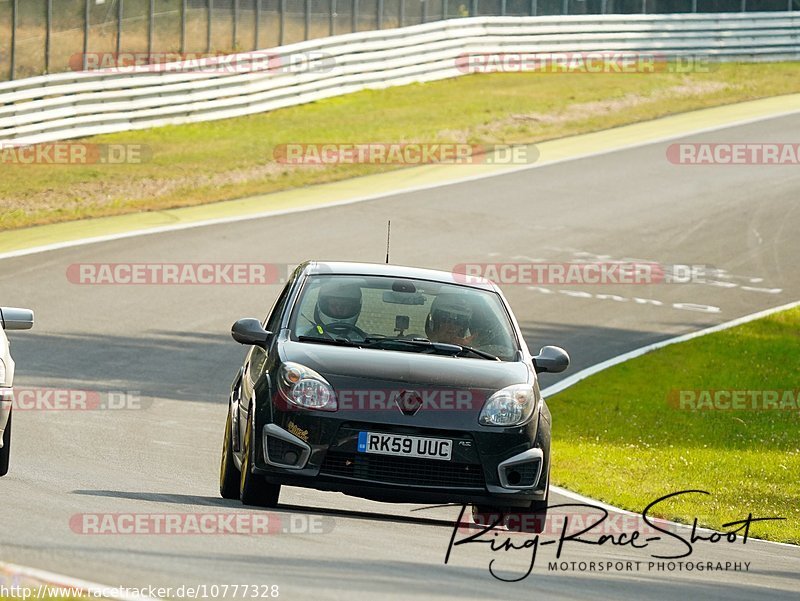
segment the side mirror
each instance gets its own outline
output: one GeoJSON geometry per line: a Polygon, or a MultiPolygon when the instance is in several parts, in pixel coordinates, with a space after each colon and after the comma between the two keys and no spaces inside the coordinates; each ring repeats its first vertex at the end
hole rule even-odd
{"type": "Polygon", "coordinates": [[[3,329],[8,330],[24,330],[31,329],[34,324],[34,312],[28,309],[7,307],[0,307],[0,319],[3,329]]]}
{"type": "Polygon", "coordinates": [[[533,362],[534,368],[537,373],[559,373],[565,371],[569,365],[570,359],[568,354],[564,349],[554,346],[546,346],[541,348],[538,355],[533,358],[533,362]]]}
{"type": "Polygon", "coordinates": [[[264,329],[258,319],[252,318],[244,318],[235,322],[231,329],[231,334],[234,340],[242,344],[259,346],[265,349],[268,344],[272,334],[264,329]]]}

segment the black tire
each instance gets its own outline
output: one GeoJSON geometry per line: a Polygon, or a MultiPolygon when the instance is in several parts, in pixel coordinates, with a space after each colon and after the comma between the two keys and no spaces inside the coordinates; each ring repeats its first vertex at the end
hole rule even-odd
{"type": "Polygon", "coordinates": [[[253,456],[253,448],[252,444],[253,430],[252,418],[249,418],[243,447],[241,475],[240,479],[239,496],[243,504],[251,506],[266,507],[275,507],[278,502],[281,486],[269,483],[261,476],[252,473],[251,469],[253,456]]]}
{"type": "Polygon", "coordinates": [[[226,499],[239,499],[241,474],[234,461],[232,443],[232,421],[231,408],[229,403],[229,409],[226,421],[225,432],[222,451],[220,470],[220,495],[226,499]]]}
{"type": "Polygon", "coordinates": [[[9,470],[11,443],[11,412],[10,412],[3,436],[3,446],[0,450],[0,477],[5,476],[9,470]]]}

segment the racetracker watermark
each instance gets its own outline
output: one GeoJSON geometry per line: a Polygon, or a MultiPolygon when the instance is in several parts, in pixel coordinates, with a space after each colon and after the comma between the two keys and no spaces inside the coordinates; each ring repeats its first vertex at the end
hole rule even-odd
{"type": "Polygon", "coordinates": [[[522,53],[467,53],[459,55],[456,59],[456,68],[463,73],[516,73],[523,72],[553,74],[574,73],[597,74],[642,74],[665,73],[708,73],[713,65],[707,56],[689,54],[673,57],[656,53],[593,51],[592,52],[522,53]]]}
{"type": "Polygon", "coordinates": [[[668,162],[679,165],[800,165],[800,144],[792,143],[743,143],[678,143],[669,145],[666,152],[668,162]]]}
{"type": "Polygon", "coordinates": [[[388,143],[371,142],[349,143],[290,143],[277,145],[273,151],[273,159],[279,163],[294,165],[370,164],[391,165],[452,164],[464,165],[483,164],[516,165],[532,164],[538,160],[539,153],[535,146],[488,145],[460,143],[424,143],[420,142],[388,143]]]}
{"type": "Polygon", "coordinates": [[[63,142],[55,142],[23,146],[8,144],[0,144],[0,164],[29,166],[36,165],[48,165],[59,166],[144,164],[151,159],[152,153],[149,145],[139,144],[106,144],[63,142]]]}
{"type": "Polygon", "coordinates": [[[667,395],[667,404],[674,409],[697,412],[712,411],[779,411],[796,412],[800,411],[800,389],[773,389],[755,390],[733,389],[672,389],[667,395]]]}
{"type": "Polygon", "coordinates": [[[319,51],[295,52],[284,54],[272,52],[254,51],[235,54],[211,53],[148,52],[114,53],[116,52],[83,53],[71,55],[69,64],[72,71],[99,70],[114,73],[187,73],[210,74],[242,74],[256,72],[287,73],[297,74],[308,73],[323,73],[331,71],[336,65],[336,61],[331,54],[319,51]]]}
{"type": "Polygon", "coordinates": [[[297,265],[272,263],[79,263],[69,265],[66,271],[67,280],[72,284],[85,285],[267,285],[284,283],[297,265]]]}
{"type": "MultiPolygon", "coordinates": [[[[348,389],[340,388],[335,391],[336,410],[340,412],[350,411],[357,412],[363,411],[376,412],[387,411],[414,414],[420,411],[429,412],[474,412],[482,410],[489,396],[485,391],[474,389],[452,389],[448,388],[430,389],[375,388],[359,389],[348,389]]],[[[293,401],[288,393],[283,391],[274,398],[275,405],[283,411],[296,411],[307,413],[306,407],[293,401]]]]}
{"type": "Polygon", "coordinates": [[[110,410],[141,410],[149,408],[152,402],[141,398],[139,391],[101,391],[50,388],[26,388],[16,387],[13,391],[12,407],[17,411],[87,411],[110,410]]]}
{"type": "Polygon", "coordinates": [[[499,263],[462,263],[454,266],[452,272],[457,281],[468,283],[487,279],[499,285],[642,285],[667,284],[707,283],[709,275],[715,273],[717,269],[704,265],[663,264],[652,262],[561,262],[499,263]]]}
{"type": "Polygon", "coordinates": [[[261,512],[208,512],[206,513],[82,513],[72,515],[69,521],[70,531],[80,535],[156,535],[175,536],[198,535],[264,535],[287,534],[329,534],[334,530],[335,522],[333,518],[315,515],[261,512]]]}

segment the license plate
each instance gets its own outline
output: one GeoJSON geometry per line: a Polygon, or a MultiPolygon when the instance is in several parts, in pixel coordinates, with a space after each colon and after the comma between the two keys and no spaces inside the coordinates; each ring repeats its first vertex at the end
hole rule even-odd
{"type": "Polygon", "coordinates": [[[358,452],[424,458],[442,460],[446,461],[451,459],[453,441],[448,439],[432,438],[390,434],[366,432],[360,432],[358,439],[358,452]]]}

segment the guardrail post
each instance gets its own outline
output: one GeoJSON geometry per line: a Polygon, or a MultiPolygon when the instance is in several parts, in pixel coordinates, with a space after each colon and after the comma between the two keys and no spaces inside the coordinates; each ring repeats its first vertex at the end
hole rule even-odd
{"type": "Polygon", "coordinates": [[[304,40],[308,40],[310,35],[310,26],[311,0],[305,0],[304,5],[304,40]]]}
{"type": "Polygon", "coordinates": [[[13,81],[15,77],[16,55],[16,33],[18,22],[18,0],[12,0],[11,11],[12,11],[11,32],[11,40],[9,74],[9,79],[13,81]]]}
{"type": "Polygon", "coordinates": [[[358,0],[352,0],[351,26],[351,31],[356,33],[357,29],[357,24],[359,5],[358,0]]]}
{"type": "Polygon", "coordinates": [[[428,4],[427,0],[420,0],[421,2],[421,23],[426,23],[427,21],[427,14],[428,4]]]}
{"type": "Polygon", "coordinates": [[[473,17],[478,15],[478,0],[472,0],[470,7],[470,16],[474,16],[473,17]]]}
{"type": "Polygon", "coordinates": [[[692,0],[692,11],[693,13],[697,13],[697,0],[692,0]]]}
{"type": "Polygon", "coordinates": [[[52,15],[53,9],[52,0],[47,0],[46,13],[46,32],[45,41],[44,58],[45,74],[49,74],[50,62],[51,35],[52,33],[52,15]]]}
{"type": "Polygon", "coordinates": [[[642,5],[641,14],[647,14],[647,0],[642,0],[642,5]]]}
{"type": "Polygon", "coordinates": [[[568,15],[569,13],[569,0],[563,0],[562,7],[562,14],[564,15],[568,15]]]}
{"type": "Polygon", "coordinates": [[[399,5],[399,27],[402,27],[404,25],[405,17],[405,0],[400,0],[399,5]]]}
{"type": "Polygon", "coordinates": [[[377,17],[376,21],[378,30],[381,30],[383,26],[384,1],[385,0],[378,0],[377,9],[377,17]]]}
{"type": "Polygon", "coordinates": [[[329,23],[329,35],[333,37],[335,30],[335,18],[337,5],[336,4],[336,0],[330,0],[329,23]]]}
{"type": "Polygon", "coordinates": [[[537,0],[530,0],[530,16],[537,16],[538,10],[537,0]]]}
{"type": "Polygon", "coordinates": [[[506,16],[507,7],[507,3],[506,0],[501,0],[501,7],[500,12],[501,16],[506,16]]]}
{"type": "Polygon", "coordinates": [[[607,0],[601,0],[601,14],[606,14],[607,10],[607,0]]]}
{"type": "Polygon", "coordinates": [[[235,52],[237,49],[238,32],[239,10],[239,0],[234,0],[232,4],[232,40],[233,46],[232,48],[235,52]]]}
{"type": "Polygon", "coordinates": [[[88,46],[89,38],[90,6],[90,0],[85,0],[84,5],[83,42],[82,68],[85,72],[88,67],[88,46]]]}
{"type": "Polygon", "coordinates": [[[746,12],[746,0],[741,0],[740,11],[741,12],[746,12]]]}
{"type": "Polygon", "coordinates": [[[182,0],[181,5],[181,14],[180,49],[181,55],[185,55],[186,51],[186,27],[187,5],[187,0],[182,0]]]}

